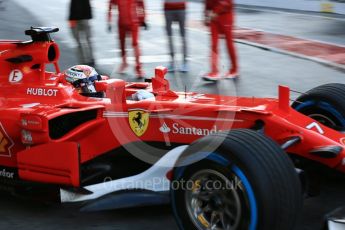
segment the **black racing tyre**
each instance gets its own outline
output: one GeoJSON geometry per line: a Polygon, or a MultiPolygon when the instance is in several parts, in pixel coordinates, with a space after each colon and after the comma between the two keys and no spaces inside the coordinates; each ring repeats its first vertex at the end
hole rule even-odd
{"type": "Polygon", "coordinates": [[[293,108],[303,114],[308,116],[321,123],[333,129],[340,131],[345,131],[345,84],[335,83],[331,83],[329,84],[322,85],[308,91],[304,94],[299,97],[292,105],[293,108]]]}
{"type": "Polygon", "coordinates": [[[183,159],[187,161],[195,156],[207,153],[203,159],[185,166],[178,166],[174,169],[170,195],[174,215],[180,229],[186,230],[227,229],[250,230],[290,230],[295,228],[302,206],[302,198],[301,185],[293,164],[290,159],[276,143],[264,135],[254,131],[245,129],[238,129],[225,133],[218,133],[207,136],[190,145],[183,154],[189,156],[183,159]],[[219,145],[211,151],[207,146],[215,140],[219,140],[219,145]]]}

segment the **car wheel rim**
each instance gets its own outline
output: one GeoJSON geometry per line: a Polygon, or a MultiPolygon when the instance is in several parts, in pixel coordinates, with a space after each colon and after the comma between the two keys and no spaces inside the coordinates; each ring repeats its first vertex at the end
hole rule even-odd
{"type": "Polygon", "coordinates": [[[237,229],[240,225],[241,221],[245,221],[243,215],[243,203],[248,204],[248,200],[242,200],[245,196],[245,189],[241,186],[240,179],[235,174],[231,174],[231,176],[227,177],[217,171],[209,169],[201,170],[192,175],[191,180],[193,187],[186,190],[185,197],[186,205],[189,216],[196,227],[200,230],[226,230],[237,229]]]}

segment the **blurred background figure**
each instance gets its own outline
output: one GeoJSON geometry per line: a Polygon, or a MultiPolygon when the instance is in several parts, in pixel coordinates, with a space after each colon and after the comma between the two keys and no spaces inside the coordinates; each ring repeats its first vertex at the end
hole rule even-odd
{"type": "Polygon", "coordinates": [[[233,4],[232,0],[206,0],[205,13],[205,24],[210,27],[211,35],[211,72],[202,77],[206,80],[217,80],[227,78],[236,78],[238,75],[238,62],[235,48],[233,38],[233,31],[234,17],[233,4]],[[225,38],[228,53],[231,60],[231,69],[225,75],[221,75],[218,68],[219,62],[219,53],[218,49],[219,43],[219,38],[222,34],[225,38]]]}
{"type": "Polygon", "coordinates": [[[117,7],[119,13],[118,20],[118,29],[120,44],[122,59],[122,63],[118,71],[120,73],[124,73],[128,66],[127,60],[126,47],[126,36],[130,35],[132,39],[132,45],[134,52],[136,63],[135,69],[137,78],[143,78],[144,74],[140,60],[139,34],[139,27],[142,26],[147,27],[145,20],[145,8],[143,0],[109,0],[108,19],[108,27],[109,33],[112,29],[112,9],[117,7]]]}
{"type": "Polygon", "coordinates": [[[0,10],[4,10],[5,8],[3,1],[4,0],[0,0],[0,10]]]}
{"type": "Polygon", "coordinates": [[[166,30],[168,38],[171,61],[168,67],[168,72],[173,72],[176,70],[175,65],[175,53],[174,48],[173,37],[172,26],[173,22],[177,22],[179,25],[180,34],[182,42],[183,63],[181,65],[179,69],[182,72],[188,72],[189,70],[187,63],[187,49],[186,32],[185,28],[186,16],[186,0],[164,0],[164,9],[166,25],[166,30]]]}
{"type": "Polygon", "coordinates": [[[89,20],[92,19],[92,11],[91,6],[89,0],[71,0],[70,5],[69,22],[72,33],[77,43],[78,47],[78,52],[79,60],[80,64],[84,64],[94,66],[95,64],[91,39],[91,30],[89,20]]]}

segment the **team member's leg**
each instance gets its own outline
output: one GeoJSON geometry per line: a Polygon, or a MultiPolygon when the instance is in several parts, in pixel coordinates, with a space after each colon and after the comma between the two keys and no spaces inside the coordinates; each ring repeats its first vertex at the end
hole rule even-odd
{"type": "Polygon", "coordinates": [[[123,73],[126,69],[128,65],[127,62],[126,51],[126,47],[125,43],[126,39],[126,32],[127,34],[126,28],[120,25],[119,25],[118,29],[119,35],[120,46],[122,59],[122,63],[118,71],[119,73],[123,73]]]}
{"type": "Polygon", "coordinates": [[[234,78],[238,76],[238,60],[235,46],[233,38],[233,29],[232,21],[231,19],[231,24],[229,19],[229,24],[223,28],[226,42],[229,56],[231,64],[231,68],[227,74],[224,76],[227,78],[234,78]]]}
{"type": "Polygon", "coordinates": [[[174,12],[167,10],[165,12],[166,30],[167,36],[168,36],[169,50],[171,58],[171,62],[169,66],[168,67],[168,71],[171,72],[175,71],[175,64],[174,66],[175,59],[174,61],[175,56],[173,40],[172,25],[174,17],[174,12]]]}
{"type": "Polygon", "coordinates": [[[132,35],[132,46],[133,46],[136,63],[136,68],[135,66],[136,72],[137,77],[141,78],[144,77],[144,73],[143,73],[141,64],[140,59],[140,54],[139,37],[139,29],[138,25],[134,24],[136,25],[132,25],[131,33],[132,35]]]}
{"type": "Polygon", "coordinates": [[[211,56],[210,54],[211,60],[211,72],[210,72],[204,76],[203,77],[205,80],[216,81],[221,79],[219,74],[218,67],[218,54],[219,34],[219,27],[218,23],[214,22],[211,22],[210,24],[211,38],[211,56]]]}
{"type": "Polygon", "coordinates": [[[219,70],[218,69],[218,63],[219,59],[218,54],[219,34],[219,32],[218,23],[213,22],[210,24],[211,34],[211,72],[217,74],[218,74],[219,70]]]}
{"type": "Polygon", "coordinates": [[[186,29],[185,30],[186,16],[186,10],[181,10],[177,12],[178,21],[179,23],[180,33],[182,41],[182,47],[183,59],[183,63],[181,66],[180,71],[183,72],[188,72],[189,70],[187,63],[187,57],[188,53],[187,48],[186,29]]]}

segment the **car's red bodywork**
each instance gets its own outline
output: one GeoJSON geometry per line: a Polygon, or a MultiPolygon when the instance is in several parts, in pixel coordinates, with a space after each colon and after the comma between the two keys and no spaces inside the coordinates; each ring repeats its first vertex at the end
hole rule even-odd
{"type": "Polygon", "coordinates": [[[289,105],[289,88],[280,86],[279,99],[261,98],[249,98],[170,91],[168,81],[164,79],[165,68],[157,68],[152,83],[128,83],[118,79],[103,80],[96,83],[97,90],[106,92],[106,98],[82,97],[75,88],[64,80],[64,75],[60,71],[57,64],[59,53],[57,45],[52,41],[32,42],[0,41],[0,159],[1,177],[12,179],[14,173],[22,180],[57,184],[77,187],[81,185],[81,166],[101,155],[130,143],[139,141],[148,142],[174,143],[178,145],[188,144],[211,132],[239,128],[253,128],[260,121],[263,126],[264,133],[280,144],[299,136],[299,141],[287,148],[287,152],[345,172],[344,134],[324,126],[292,109],[289,105]],[[137,132],[131,125],[132,114],[139,111],[146,116],[147,125],[137,132]],[[155,100],[134,101],[130,99],[131,95],[139,90],[146,90],[155,94],[155,100]],[[310,153],[314,150],[329,146],[341,148],[338,154],[333,156],[310,153]],[[56,72],[45,71],[48,64],[55,66],[56,72]],[[64,125],[71,128],[65,130],[64,125]]]}

